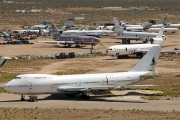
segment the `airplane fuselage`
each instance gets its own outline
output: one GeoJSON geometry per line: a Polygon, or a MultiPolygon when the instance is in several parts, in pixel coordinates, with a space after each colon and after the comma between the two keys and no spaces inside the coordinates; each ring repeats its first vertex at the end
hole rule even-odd
{"type": "Polygon", "coordinates": [[[123,55],[129,55],[137,53],[144,53],[148,51],[154,46],[159,46],[155,44],[133,44],[133,45],[131,44],[129,45],[116,45],[112,46],[107,49],[107,53],[111,55],[118,55],[116,56],[123,55]]]}
{"type": "Polygon", "coordinates": [[[57,35],[59,36],[54,36],[54,39],[57,41],[62,41],[63,42],[64,40],[64,43],[81,44],[97,44],[101,41],[97,38],[92,36],[69,36],[63,35],[65,36],[61,36],[57,35]]]}
{"type": "MultiPolygon", "coordinates": [[[[171,32],[172,33],[180,29],[176,28],[164,28],[164,32],[171,32]]],[[[158,31],[162,28],[150,28],[146,31],[151,32],[160,32],[158,31]]]]}
{"type": "Polygon", "coordinates": [[[105,89],[114,88],[118,86],[121,86],[128,85],[143,79],[141,76],[144,76],[152,73],[147,72],[132,72],[112,73],[93,74],[65,75],[57,75],[37,74],[26,74],[17,76],[17,77],[5,85],[4,88],[10,91],[21,94],[43,94],[48,93],[52,94],[61,93],[77,93],[80,91],[96,90],[101,89],[105,89]]]}
{"type": "MultiPolygon", "coordinates": [[[[155,33],[143,32],[129,32],[125,31],[121,33],[119,33],[117,34],[121,36],[121,38],[125,38],[129,39],[134,38],[141,40],[148,39],[148,40],[152,38],[155,38],[158,34],[159,33],[155,33]]],[[[166,36],[163,35],[162,38],[165,39],[166,39],[166,36]]]]}
{"type": "Polygon", "coordinates": [[[115,31],[109,30],[67,30],[69,31],[64,31],[63,34],[66,35],[73,35],[88,36],[99,36],[108,35],[114,32],[115,31]]]}

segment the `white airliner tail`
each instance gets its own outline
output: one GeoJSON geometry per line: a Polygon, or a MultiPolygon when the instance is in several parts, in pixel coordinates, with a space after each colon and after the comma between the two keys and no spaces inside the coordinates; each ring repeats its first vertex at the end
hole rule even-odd
{"type": "Polygon", "coordinates": [[[166,14],[164,18],[163,24],[166,25],[167,25],[168,19],[168,14],[166,14]]]}
{"type": "Polygon", "coordinates": [[[164,31],[164,27],[162,27],[159,31],[156,37],[157,38],[161,38],[165,35],[163,33],[164,31]]]}
{"type": "Polygon", "coordinates": [[[88,30],[90,26],[88,25],[84,27],[84,30],[88,30]]]}
{"type": "Polygon", "coordinates": [[[135,72],[150,71],[154,71],[156,65],[158,61],[161,49],[161,46],[157,45],[157,46],[152,47],[146,54],[129,72],[135,72]]]}
{"type": "Polygon", "coordinates": [[[81,28],[80,26],[78,30],[82,31],[83,29],[84,31],[84,26],[81,26],[81,28]]]}
{"type": "Polygon", "coordinates": [[[115,27],[120,27],[120,24],[117,18],[115,17],[113,17],[115,25],[115,27]]]}
{"type": "Polygon", "coordinates": [[[155,38],[151,38],[150,40],[151,44],[161,44],[167,37],[163,34],[164,30],[164,27],[162,27],[159,31],[156,37],[155,38]]]}
{"type": "Polygon", "coordinates": [[[61,29],[62,33],[63,31],[64,33],[66,26],[63,26],[61,29]]]}

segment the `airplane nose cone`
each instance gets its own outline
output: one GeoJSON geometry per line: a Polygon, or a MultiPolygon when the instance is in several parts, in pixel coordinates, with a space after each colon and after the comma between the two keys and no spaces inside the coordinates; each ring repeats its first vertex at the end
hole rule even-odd
{"type": "Polygon", "coordinates": [[[11,91],[11,85],[8,83],[4,85],[3,88],[8,91],[11,91]]]}
{"type": "Polygon", "coordinates": [[[8,91],[10,91],[10,87],[8,83],[4,85],[3,88],[8,91]]]}
{"type": "Polygon", "coordinates": [[[15,91],[15,87],[16,87],[13,82],[14,81],[11,81],[7,83],[3,86],[4,89],[10,92],[14,92],[15,91]]]}

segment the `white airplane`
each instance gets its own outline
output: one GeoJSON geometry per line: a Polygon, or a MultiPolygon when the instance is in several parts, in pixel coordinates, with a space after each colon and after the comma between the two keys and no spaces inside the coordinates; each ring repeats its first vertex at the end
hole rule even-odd
{"type": "MultiPolygon", "coordinates": [[[[164,32],[174,33],[180,29],[177,28],[164,28],[164,32]]],[[[162,28],[150,28],[146,31],[151,32],[160,32],[158,31],[162,28]]]]}
{"type": "Polygon", "coordinates": [[[127,31],[139,32],[145,30],[146,26],[146,24],[140,25],[134,25],[123,23],[125,22],[120,23],[117,18],[114,18],[115,26],[114,27],[114,31],[118,32],[120,29],[121,28],[122,28],[127,31]]]}
{"type": "Polygon", "coordinates": [[[162,32],[161,30],[161,34],[157,34],[157,36],[153,38],[150,39],[151,44],[136,44],[120,45],[115,45],[110,47],[105,51],[109,54],[113,56],[115,55],[119,59],[123,57],[127,57],[129,55],[136,54],[137,57],[142,57],[143,55],[144,54],[148,52],[146,51],[148,51],[154,46],[160,46],[158,45],[162,43],[164,39],[162,37],[162,32]]]}
{"type": "Polygon", "coordinates": [[[125,57],[127,57],[129,55],[136,54],[136,57],[143,57],[143,54],[147,53],[153,46],[160,46],[157,44],[129,44],[127,45],[116,45],[109,47],[106,51],[107,53],[113,56],[117,56],[118,59],[125,57]]]}
{"type": "Polygon", "coordinates": [[[114,23],[114,25],[107,25],[109,26],[105,25],[103,26],[99,26],[95,29],[98,30],[114,30],[114,28],[116,28],[120,27],[120,24],[117,18],[115,17],[113,17],[114,23]]]}
{"type": "Polygon", "coordinates": [[[166,14],[162,23],[160,24],[155,24],[150,27],[153,28],[161,28],[165,26],[166,25],[167,25],[168,18],[168,14],[166,14]]]}
{"type": "Polygon", "coordinates": [[[180,24],[168,24],[167,27],[171,27],[180,29],[180,24]]]}
{"type": "Polygon", "coordinates": [[[164,20],[162,23],[163,24],[156,24],[151,26],[151,28],[160,28],[164,26],[166,26],[168,28],[178,28],[179,29],[180,28],[180,24],[172,24],[168,23],[168,15],[169,14],[165,15],[164,20]]]}
{"type": "Polygon", "coordinates": [[[36,101],[37,99],[37,95],[40,94],[61,94],[59,93],[70,95],[68,96],[73,96],[79,93],[83,96],[87,96],[87,92],[95,90],[106,90],[116,88],[120,86],[129,85],[135,82],[146,79],[148,77],[153,76],[158,74],[158,73],[155,69],[156,64],[157,64],[161,49],[161,47],[159,46],[154,46],[130,71],[126,72],[109,73],[89,74],[67,75],[59,75],[37,74],[27,74],[19,75],[12,80],[6,84],[4,86],[5,89],[11,92],[21,94],[21,100],[25,100],[24,94],[25,95],[29,95],[29,101],[36,101]]]}
{"type": "Polygon", "coordinates": [[[118,31],[118,35],[120,35],[120,37],[122,40],[122,44],[128,44],[126,43],[130,44],[130,40],[143,40],[143,43],[147,43],[149,39],[151,42],[152,44],[152,41],[154,41],[154,39],[160,39],[161,41],[166,39],[168,37],[163,34],[164,28],[161,28],[158,33],[141,32],[131,32],[125,31],[121,28],[122,29],[118,31]],[[158,38],[155,37],[159,36],[158,37],[158,38]]]}
{"type": "Polygon", "coordinates": [[[88,30],[82,29],[84,30],[68,30],[63,32],[63,35],[72,35],[87,36],[104,36],[109,35],[114,33],[114,31],[110,30],[88,30]]]}
{"type": "Polygon", "coordinates": [[[12,30],[13,33],[15,33],[18,32],[19,34],[24,34],[24,33],[32,32],[38,34],[39,32],[41,32],[43,35],[46,35],[49,34],[49,30],[47,25],[35,25],[28,28],[28,29],[23,29],[23,30],[12,30]],[[41,31],[40,31],[41,30],[41,31]]]}

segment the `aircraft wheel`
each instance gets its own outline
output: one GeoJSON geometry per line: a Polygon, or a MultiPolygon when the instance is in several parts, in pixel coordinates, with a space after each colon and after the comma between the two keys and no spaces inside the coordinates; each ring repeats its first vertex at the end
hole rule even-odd
{"type": "Polygon", "coordinates": [[[127,39],[126,44],[130,44],[130,39],[127,39]]]}
{"type": "Polygon", "coordinates": [[[121,59],[123,57],[121,56],[117,56],[117,59],[121,59]]]}
{"type": "Polygon", "coordinates": [[[21,98],[21,101],[25,101],[25,98],[21,98]]]}
{"type": "Polygon", "coordinates": [[[75,94],[67,94],[68,97],[75,97],[77,95],[75,94]]]}
{"type": "Polygon", "coordinates": [[[69,49],[71,46],[71,44],[68,44],[69,49]]]}

